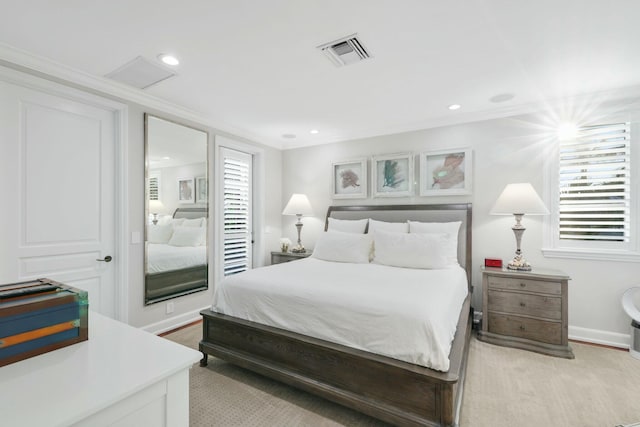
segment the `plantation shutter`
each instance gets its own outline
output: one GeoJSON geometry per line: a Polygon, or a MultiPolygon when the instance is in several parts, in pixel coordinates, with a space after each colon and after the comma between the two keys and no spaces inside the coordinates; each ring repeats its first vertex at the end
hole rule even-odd
{"type": "Polygon", "coordinates": [[[150,171],[148,181],[148,190],[149,200],[160,200],[159,193],[160,179],[160,175],[158,171],[150,171]]]}
{"type": "Polygon", "coordinates": [[[628,242],[630,237],[630,123],[617,123],[580,128],[576,138],[566,141],[560,141],[559,174],[559,239],[571,240],[628,242]]]}
{"type": "Polygon", "coordinates": [[[224,238],[223,249],[223,260],[224,276],[235,274],[251,268],[252,238],[252,196],[251,192],[252,182],[252,156],[238,151],[222,148],[221,150],[223,171],[223,234],[224,238]]]}

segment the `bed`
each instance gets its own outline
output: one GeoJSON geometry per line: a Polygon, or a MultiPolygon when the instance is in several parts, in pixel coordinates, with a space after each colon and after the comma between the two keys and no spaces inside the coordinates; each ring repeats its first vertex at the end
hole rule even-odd
{"type": "MultiPolygon", "coordinates": [[[[394,354],[385,354],[385,350],[370,351],[347,341],[339,342],[326,340],[316,331],[303,333],[264,324],[262,319],[249,319],[210,310],[203,310],[203,337],[199,347],[204,356],[200,364],[205,367],[210,354],[396,425],[448,426],[457,424],[463,389],[471,327],[470,305],[471,249],[471,204],[447,204],[439,205],[331,206],[327,214],[327,225],[330,218],[350,220],[364,218],[390,222],[402,222],[408,220],[424,222],[462,221],[458,236],[457,257],[466,290],[462,296],[461,309],[450,314],[454,324],[446,365],[437,365],[433,368],[426,367],[423,360],[402,359],[394,354]]],[[[299,269],[307,268],[322,261],[310,259],[308,264],[298,261],[288,264],[299,269]]],[[[285,266],[278,265],[266,268],[275,271],[285,266]]],[[[216,310],[220,311],[220,301],[214,301],[216,310]]]]}
{"type": "MultiPolygon", "coordinates": [[[[164,239],[154,240],[153,236],[155,231],[150,227],[165,228],[171,228],[170,224],[160,224],[149,226],[146,245],[145,303],[150,304],[178,296],[208,289],[208,277],[207,248],[206,244],[192,244],[183,240],[183,245],[175,245],[167,244],[168,237],[164,239]]],[[[207,218],[208,211],[206,207],[176,208],[170,219],[175,220],[203,220],[207,218]]],[[[206,221],[198,226],[202,235],[206,237],[206,221]]],[[[192,237],[193,233],[186,238],[192,237]]]]}

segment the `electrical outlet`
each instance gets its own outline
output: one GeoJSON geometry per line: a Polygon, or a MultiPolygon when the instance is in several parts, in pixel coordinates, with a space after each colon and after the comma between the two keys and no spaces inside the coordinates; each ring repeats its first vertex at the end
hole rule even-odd
{"type": "Polygon", "coordinates": [[[166,314],[170,314],[174,312],[174,302],[167,302],[166,307],[166,314]]]}

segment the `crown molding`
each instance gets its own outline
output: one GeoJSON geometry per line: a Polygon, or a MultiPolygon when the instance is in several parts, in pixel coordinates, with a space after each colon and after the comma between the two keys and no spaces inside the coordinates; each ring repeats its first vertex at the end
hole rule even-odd
{"type": "Polygon", "coordinates": [[[640,85],[595,92],[568,97],[543,100],[531,103],[499,107],[488,110],[467,112],[457,112],[453,114],[417,122],[366,128],[337,137],[324,137],[323,141],[318,143],[310,143],[291,141],[284,142],[282,149],[292,149],[324,144],[341,142],[416,131],[490,120],[503,119],[531,114],[547,114],[550,118],[561,119],[569,119],[562,114],[568,112],[585,114],[597,108],[609,114],[627,115],[640,111],[640,85]]]}
{"type": "Polygon", "coordinates": [[[254,143],[266,145],[280,149],[282,144],[278,141],[265,140],[257,135],[220,120],[216,120],[201,113],[149,94],[142,90],[119,83],[106,78],[94,75],[60,63],[48,58],[42,57],[0,42],[0,64],[10,68],[25,72],[80,88],[86,89],[124,101],[131,102],[209,127],[234,136],[240,137],[254,143]]]}

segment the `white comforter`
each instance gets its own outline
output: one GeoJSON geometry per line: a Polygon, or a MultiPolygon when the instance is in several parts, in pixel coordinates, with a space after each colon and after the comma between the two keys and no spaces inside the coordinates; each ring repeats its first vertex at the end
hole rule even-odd
{"type": "Polygon", "coordinates": [[[159,244],[149,243],[147,246],[147,273],[156,273],[175,270],[207,264],[207,246],[194,246],[180,247],[164,244],[159,244]]]}
{"type": "Polygon", "coordinates": [[[216,288],[212,307],[213,311],[272,326],[443,371],[449,370],[449,353],[463,302],[467,295],[466,271],[458,266],[440,270],[423,270],[392,267],[375,264],[356,264],[332,262],[309,258],[302,260],[255,269],[225,279],[216,288]]]}

